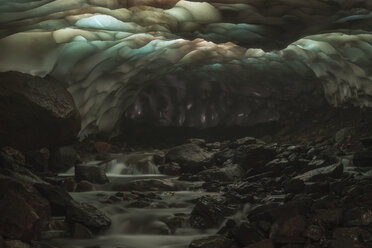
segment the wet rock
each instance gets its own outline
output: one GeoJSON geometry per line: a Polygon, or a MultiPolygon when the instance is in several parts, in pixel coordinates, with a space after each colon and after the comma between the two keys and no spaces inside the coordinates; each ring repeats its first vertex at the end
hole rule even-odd
{"type": "Polygon", "coordinates": [[[340,163],[336,163],[338,164],[335,164],[320,168],[309,171],[303,174],[299,175],[294,178],[299,179],[300,179],[306,182],[307,181],[315,181],[323,179],[326,177],[338,178],[342,177],[344,169],[343,170],[343,165],[340,163]]]}
{"type": "Polygon", "coordinates": [[[317,209],[316,211],[316,215],[319,220],[326,224],[330,226],[335,226],[341,223],[342,222],[343,214],[343,210],[340,208],[336,208],[334,209],[317,209]]]}
{"type": "Polygon", "coordinates": [[[31,167],[31,171],[38,172],[44,172],[48,170],[48,166],[50,157],[50,153],[48,149],[46,148],[41,148],[43,149],[28,152],[26,153],[26,157],[27,165],[31,167]]]}
{"type": "Polygon", "coordinates": [[[263,143],[254,144],[246,145],[241,146],[236,149],[234,157],[233,162],[237,164],[246,170],[250,169],[254,169],[254,172],[260,172],[264,171],[264,165],[271,161],[275,158],[276,153],[274,148],[263,143]]]}
{"type": "Polygon", "coordinates": [[[122,200],[120,197],[113,195],[109,197],[107,201],[110,203],[113,203],[118,202],[122,200]]]}
{"type": "Polygon", "coordinates": [[[0,135],[2,138],[0,142],[0,146],[10,145],[21,150],[33,150],[45,147],[56,146],[70,144],[74,141],[80,129],[81,124],[80,115],[75,105],[71,94],[59,83],[49,77],[45,78],[35,77],[30,75],[17,72],[6,72],[0,74],[0,105],[2,106],[0,112],[1,119],[0,126],[0,135]]]}
{"type": "Polygon", "coordinates": [[[330,191],[340,195],[343,194],[344,190],[345,190],[349,183],[345,181],[337,181],[335,182],[331,182],[329,185],[329,187],[330,191]]]}
{"type": "Polygon", "coordinates": [[[222,223],[225,217],[231,215],[234,211],[234,209],[227,205],[225,201],[222,199],[215,197],[206,196],[199,199],[191,212],[191,216],[189,220],[192,227],[202,229],[217,227],[222,223]]]}
{"type": "Polygon", "coordinates": [[[19,240],[7,240],[9,241],[5,241],[4,248],[31,248],[31,245],[23,242],[19,240]]]}
{"type": "Polygon", "coordinates": [[[340,144],[350,142],[350,141],[355,134],[355,128],[351,127],[347,127],[339,130],[335,135],[335,140],[337,144],[340,144]]]}
{"type": "Polygon", "coordinates": [[[199,239],[192,241],[190,245],[189,244],[189,248],[237,248],[239,247],[234,241],[223,236],[215,235],[213,236],[211,236],[199,239]]]}
{"type": "Polygon", "coordinates": [[[189,138],[188,142],[191,143],[195,144],[201,147],[205,145],[206,143],[207,142],[203,139],[194,138],[190,139],[189,138]]]}
{"type": "Polygon", "coordinates": [[[216,163],[216,164],[220,166],[221,165],[228,160],[230,160],[232,161],[235,155],[235,150],[234,150],[230,148],[226,148],[223,150],[218,152],[213,155],[213,159],[216,163]]]}
{"type": "Polygon", "coordinates": [[[75,177],[76,181],[81,182],[79,181],[85,180],[94,183],[99,184],[103,184],[109,182],[104,169],[102,166],[96,165],[76,165],[75,168],[75,177]]]}
{"type": "Polygon", "coordinates": [[[9,158],[11,160],[10,163],[14,163],[17,165],[21,166],[25,166],[26,162],[26,160],[24,154],[18,150],[11,147],[6,146],[1,148],[1,151],[5,153],[9,158]]]}
{"type": "Polygon", "coordinates": [[[74,178],[72,177],[68,177],[70,178],[65,178],[62,182],[62,186],[66,191],[70,192],[74,192],[76,187],[76,182],[74,178]]]}
{"type": "Polygon", "coordinates": [[[78,155],[75,149],[71,146],[63,146],[51,151],[50,159],[49,164],[49,169],[54,172],[64,172],[73,167],[77,163],[78,159],[78,155]]]}
{"type": "Polygon", "coordinates": [[[332,239],[339,240],[344,238],[348,238],[355,241],[359,240],[362,233],[362,229],[358,227],[353,227],[347,228],[344,227],[334,228],[332,235],[332,239]]]}
{"type": "Polygon", "coordinates": [[[84,180],[83,180],[78,183],[77,182],[76,190],[74,191],[78,192],[82,192],[93,191],[95,188],[93,184],[88,181],[84,180]]]}
{"type": "Polygon", "coordinates": [[[365,148],[369,148],[372,147],[372,136],[368,137],[366,137],[360,138],[360,142],[362,143],[365,148]]]}
{"type": "Polygon", "coordinates": [[[158,168],[161,173],[167,175],[172,175],[172,176],[176,175],[180,175],[181,173],[181,168],[178,163],[172,162],[171,163],[160,165],[158,168]]]}
{"type": "Polygon", "coordinates": [[[326,161],[322,159],[315,159],[311,160],[308,164],[308,165],[310,168],[314,168],[313,167],[317,168],[326,166],[326,161]]]}
{"type": "Polygon", "coordinates": [[[75,223],[73,229],[72,237],[76,239],[91,239],[93,236],[92,232],[86,227],[78,223],[75,223]]]}
{"type": "Polygon", "coordinates": [[[144,231],[145,233],[152,234],[163,235],[167,235],[171,234],[171,231],[167,224],[161,221],[154,221],[147,225],[145,230],[144,231]]]}
{"type": "Polygon", "coordinates": [[[293,179],[284,183],[284,190],[288,193],[292,193],[296,194],[300,193],[304,190],[305,186],[304,182],[300,179],[293,179]]]}
{"type": "Polygon", "coordinates": [[[247,246],[244,248],[274,248],[273,242],[270,240],[263,240],[261,241],[247,246]]]}
{"type": "Polygon", "coordinates": [[[360,151],[356,152],[354,155],[353,162],[354,166],[361,167],[372,167],[372,149],[366,149],[368,150],[360,151]]]}
{"type": "Polygon", "coordinates": [[[295,169],[292,167],[293,163],[289,161],[285,158],[278,158],[269,162],[265,165],[263,170],[266,171],[273,171],[276,173],[282,172],[285,169],[291,166],[293,171],[295,169]]]}
{"type": "Polygon", "coordinates": [[[299,215],[297,215],[292,217],[286,218],[278,223],[278,229],[275,235],[278,236],[291,237],[295,237],[299,236],[305,231],[307,224],[306,220],[303,216],[299,215]]]}
{"type": "Polygon", "coordinates": [[[317,241],[321,239],[324,235],[324,229],[317,225],[311,225],[309,226],[308,226],[304,233],[304,236],[314,241],[317,241]]]}
{"type": "Polygon", "coordinates": [[[264,143],[264,142],[253,137],[246,137],[238,139],[230,144],[230,147],[233,148],[237,148],[244,145],[249,145],[253,144],[262,143],[260,144],[264,143]]]}
{"type": "Polygon", "coordinates": [[[243,172],[239,165],[234,164],[236,165],[229,165],[222,168],[213,168],[205,170],[199,173],[199,174],[203,180],[208,181],[213,181],[215,180],[223,182],[229,182],[234,181],[243,176],[243,172]]]}
{"type": "Polygon", "coordinates": [[[25,184],[12,179],[0,178],[0,212],[2,216],[0,219],[0,235],[7,239],[19,239],[25,241],[32,240],[36,240],[45,222],[50,217],[50,206],[47,200],[43,198],[35,188],[30,185],[25,184]]]}
{"type": "Polygon", "coordinates": [[[274,239],[273,239],[275,246],[291,248],[297,248],[304,247],[305,242],[306,244],[306,239],[302,237],[291,237],[279,236],[274,239]]]}
{"type": "Polygon", "coordinates": [[[166,155],[166,162],[174,162],[178,163],[181,167],[181,172],[188,172],[193,173],[201,171],[203,169],[203,165],[207,163],[211,158],[212,154],[206,151],[196,144],[190,143],[191,144],[186,144],[174,147],[170,149],[166,155]]]}
{"type": "Polygon", "coordinates": [[[325,193],[329,192],[329,183],[327,182],[313,182],[309,183],[309,182],[305,184],[304,191],[306,193],[325,193]]]}
{"type": "Polygon", "coordinates": [[[59,239],[64,238],[68,236],[66,231],[64,230],[50,230],[46,231],[42,231],[40,234],[40,239],[43,240],[59,239]]]}
{"type": "Polygon", "coordinates": [[[134,190],[141,191],[159,191],[157,190],[172,191],[177,190],[176,184],[175,186],[170,180],[164,179],[144,179],[142,180],[136,180],[127,182],[119,183],[112,183],[111,188],[111,190],[118,191],[130,191],[134,190]]]}
{"type": "Polygon", "coordinates": [[[171,229],[172,233],[174,233],[176,229],[181,227],[184,226],[187,221],[187,217],[184,215],[175,215],[167,218],[165,222],[169,227],[171,229]]]}
{"type": "Polygon", "coordinates": [[[372,223],[372,211],[370,208],[356,207],[345,212],[344,216],[344,220],[343,221],[346,226],[367,226],[372,223]]]}
{"type": "Polygon", "coordinates": [[[111,144],[104,142],[95,142],[94,145],[95,151],[98,153],[114,153],[119,151],[119,148],[111,144]]]}
{"type": "Polygon", "coordinates": [[[148,207],[151,203],[146,199],[141,199],[136,201],[135,201],[128,204],[127,207],[130,208],[143,208],[148,207]]]}
{"type": "Polygon", "coordinates": [[[232,230],[231,234],[237,242],[245,246],[256,243],[263,240],[264,239],[264,235],[263,234],[259,232],[257,228],[251,224],[247,222],[242,222],[240,225],[232,230]]]}
{"type": "Polygon", "coordinates": [[[73,203],[67,207],[66,216],[66,220],[69,222],[75,223],[79,223],[89,228],[94,231],[98,231],[105,230],[109,228],[111,224],[111,220],[103,213],[99,210],[93,206],[88,204],[82,203],[83,204],[73,203]]]}
{"type": "Polygon", "coordinates": [[[333,240],[331,241],[329,247],[332,248],[355,248],[356,246],[354,244],[354,240],[353,240],[349,238],[339,238],[341,239],[333,240]]]}
{"type": "Polygon", "coordinates": [[[36,188],[41,194],[44,197],[48,200],[52,208],[52,215],[57,216],[63,216],[66,214],[66,210],[67,206],[71,205],[73,200],[71,196],[62,188],[61,187],[43,183],[39,183],[34,185],[36,188]]]}

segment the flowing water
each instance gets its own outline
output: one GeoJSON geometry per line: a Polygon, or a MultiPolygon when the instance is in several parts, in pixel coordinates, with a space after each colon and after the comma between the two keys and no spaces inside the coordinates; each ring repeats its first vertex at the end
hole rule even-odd
{"type": "MultiPolygon", "coordinates": [[[[160,174],[155,164],[149,158],[153,154],[147,153],[133,153],[128,155],[113,154],[112,159],[104,164],[110,183],[101,186],[96,185],[96,191],[86,192],[75,192],[70,194],[76,201],[92,204],[105,213],[112,221],[111,227],[105,232],[91,239],[80,240],[71,238],[55,239],[47,241],[52,245],[63,248],[148,248],[186,248],[193,239],[216,233],[215,229],[201,231],[190,227],[187,220],[197,198],[207,194],[216,194],[203,192],[197,186],[201,184],[178,181],[176,177],[171,177],[160,174]],[[134,196],[142,196],[136,199],[121,201],[134,196]],[[116,201],[107,201],[116,194],[116,201]]],[[[70,170],[59,176],[73,176],[74,170],[70,170]]],[[[98,161],[92,161],[86,164],[98,164],[98,161]]]]}

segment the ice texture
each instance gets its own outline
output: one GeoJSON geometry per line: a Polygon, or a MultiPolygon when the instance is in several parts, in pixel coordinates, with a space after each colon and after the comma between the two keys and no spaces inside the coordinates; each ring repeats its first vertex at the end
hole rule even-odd
{"type": "Polygon", "coordinates": [[[311,0],[304,1],[282,0],[278,1],[260,0],[245,1],[241,0],[194,1],[176,0],[103,0],[18,0],[12,1],[0,0],[0,72],[15,71],[41,76],[49,75],[63,82],[73,96],[82,116],[82,136],[97,132],[120,133],[120,123],[123,117],[142,119],[160,124],[203,127],[221,125],[248,125],[284,118],[288,112],[313,108],[323,103],[323,99],[336,106],[346,103],[367,107],[372,107],[371,63],[372,59],[372,2],[365,0],[351,1],[335,0],[331,1],[311,0]]]}

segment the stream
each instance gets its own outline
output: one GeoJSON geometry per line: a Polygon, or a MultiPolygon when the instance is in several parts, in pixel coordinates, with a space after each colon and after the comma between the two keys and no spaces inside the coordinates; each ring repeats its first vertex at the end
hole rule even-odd
{"type": "MultiPolygon", "coordinates": [[[[111,227],[106,231],[89,239],[58,238],[48,240],[48,243],[60,248],[182,248],[188,247],[192,240],[217,233],[217,229],[200,230],[191,228],[188,223],[188,219],[197,199],[204,195],[214,195],[219,193],[211,193],[200,190],[201,182],[187,182],[181,181],[176,177],[172,177],[160,174],[155,164],[148,158],[152,155],[148,153],[133,153],[128,155],[112,154],[111,159],[103,165],[110,182],[102,185],[95,185],[95,190],[87,192],[74,192],[70,193],[74,200],[93,205],[105,213],[112,221],[111,227]]],[[[59,174],[60,177],[69,177],[74,176],[74,167],[65,173],[59,174]]],[[[91,161],[85,165],[99,164],[99,161],[91,161]]]]}

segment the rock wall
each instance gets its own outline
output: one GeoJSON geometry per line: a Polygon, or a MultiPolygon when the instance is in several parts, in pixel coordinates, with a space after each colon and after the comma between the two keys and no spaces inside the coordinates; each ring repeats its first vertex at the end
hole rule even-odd
{"type": "Polygon", "coordinates": [[[283,118],[287,112],[319,106],[324,98],[335,106],[348,102],[358,106],[371,106],[372,89],[370,63],[372,56],[371,13],[372,5],[368,0],[348,1],[341,0],[325,1],[317,0],[299,1],[283,0],[277,1],[251,0],[179,1],[115,0],[105,1],[85,0],[71,1],[1,1],[0,16],[0,72],[15,71],[41,76],[50,75],[62,81],[72,94],[82,116],[82,136],[95,132],[117,132],[123,115],[138,118],[146,111],[154,122],[170,125],[201,126],[212,126],[220,124],[251,124],[283,118]],[[137,98],[139,92],[149,86],[157,91],[146,90],[137,98]]]}

